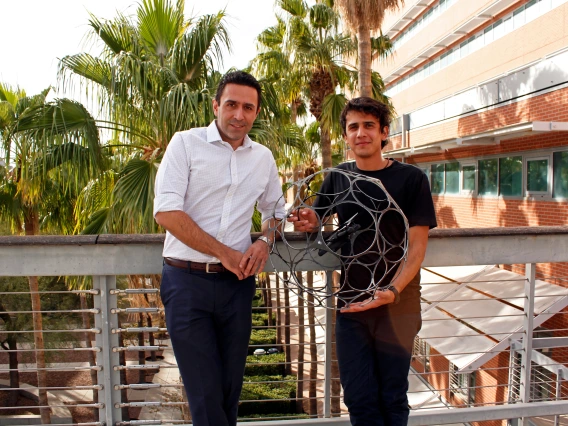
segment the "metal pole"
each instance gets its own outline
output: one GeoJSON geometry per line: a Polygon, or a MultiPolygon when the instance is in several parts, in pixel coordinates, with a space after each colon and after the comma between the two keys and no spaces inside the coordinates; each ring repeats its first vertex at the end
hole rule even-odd
{"type": "MultiPolygon", "coordinates": [[[[563,377],[563,371],[559,369],[557,373],[556,392],[556,401],[561,400],[561,392],[563,377]]],[[[557,415],[555,415],[554,420],[554,426],[559,426],[559,421],[560,417],[557,415]]]]}
{"type": "Polygon", "coordinates": [[[101,333],[96,334],[96,344],[101,350],[96,355],[97,365],[103,367],[98,372],[98,383],[103,386],[99,393],[99,400],[103,405],[99,411],[100,421],[110,425],[122,421],[121,409],[117,406],[121,401],[120,388],[120,372],[113,368],[119,365],[119,352],[112,350],[118,346],[118,334],[110,332],[118,327],[118,319],[116,314],[112,314],[111,310],[117,307],[116,295],[110,293],[116,289],[116,276],[93,276],[93,288],[99,290],[98,295],[94,296],[94,307],[101,312],[95,315],[95,327],[101,329],[101,333]]]}
{"type": "MultiPolygon", "coordinates": [[[[325,322],[325,361],[324,366],[325,370],[324,377],[324,418],[331,418],[331,384],[332,362],[332,313],[333,304],[332,295],[326,299],[325,322]]],[[[326,286],[328,294],[332,294],[333,284],[333,271],[326,271],[326,286]]]]}
{"type": "MultiPolygon", "coordinates": [[[[527,263],[526,269],[524,313],[523,326],[524,334],[522,342],[522,355],[520,381],[520,399],[522,403],[528,403],[530,400],[531,362],[533,330],[534,309],[535,287],[536,274],[535,270],[536,265],[533,263],[527,263]]],[[[528,425],[528,418],[522,418],[522,425],[528,425]]]]}

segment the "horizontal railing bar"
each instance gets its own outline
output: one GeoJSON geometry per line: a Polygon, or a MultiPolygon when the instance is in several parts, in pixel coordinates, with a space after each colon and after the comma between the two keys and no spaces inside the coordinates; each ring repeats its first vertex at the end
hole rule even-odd
{"type": "Polygon", "coordinates": [[[56,352],[54,351],[60,352],[81,351],[98,352],[102,351],[100,347],[93,347],[89,348],[50,348],[38,350],[39,349],[15,349],[17,350],[9,349],[2,349],[2,352],[56,352]]]}
{"type": "Polygon", "coordinates": [[[127,328],[111,329],[111,333],[137,333],[146,332],[150,333],[167,332],[167,328],[153,327],[134,327],[130,328],[127,328]]]}
{"type": "Polygon", "coordinates": [[[0,295],[25,295],[38,294],[42,295],[51,294],[85,294],[98,295],[100,291],[96,290],[66,290],[64,291],[29,291],[23,292],[19,291],[9,292],[0,292],[0,295]]]}
{"type": "MultiPolygon", "coordinates": [[[[91,329],[42,329],[41,331],[44,333],[87,333],[100,334],[101,330],[97,328],[91,329]]],[[[0,330],[0,334],[9,334],[30,333],[34,333],[36,330],[0,330]]]]}
{"type": "Polygon", "coordinates": [[[62,367],[56,368],[50,367],[36,368],[28,369],[24,368],[12,369],[0,369],[0,373],[8,372],[13,371],[26,372],[49,371],[61,371],[59,372],[68,371],[86,371],[91,370],[98,371],[102,370],[102,366],[87,366],[83,367],[62,367]]]}
{"type": "Polygon", "coordinates": [[[14,314],[27,314],[40,313],[44,314],[67,313],[86,313],[99,314],[101,310],[97,309],[78,309],[74,310],[64,310],[34,311],[35,310],[27,311],[8,311],[5,313],[14,314]]]}
{"type": "MultiPolygon", "coordinates": [[[[32,270],[35,276],[64,276],[148,274],[160,274],[162,269],[163,234],[119,235],[79,236],[0,236],[0,273],[4,276],[28,276],[32,270]],[[24,263],[18,261],[24,257],[30,260],[24,263]],[[62,257],[67,262],[59,262],[62,257]]],[[[442,266],[568,262],[568,227],[540,227],[500,228],[448,229],[431,231],[424,266],[442,266]]],[[[274,255],[264,268],[269,272],[274,268],[285,271],[290,266],[274,255]]],[[[303,270],[322,270],[321,262],[304,262],[303,270]]],[[[287,240],[306,241],[303,233],[286,233],[287,240]]],[[[327,261],[324,256],[321,261],[327,261]]]]}
{"type": "MultiPolygon", "coordinates": [[[[49,408],[69,408],[69,405],[64,405],[49,404],[51,405],[23,406],[17,406],[17,410],[22,410],[26,409],[28,410],[32,409],[49,408]]],[[[94,403],[92,404],[73,404],[72,406],[73,408],[77,407],[88,408],[103,408],[104,404],[100,403],[94,403]]],[[[14,407],[0,407],[0,410],[14,410],[14,407]]]]}
{"type": "MultiPolygon", "coordinates": [[[[88,386],[84,385],[82,386],[57,387],[40,387],[34,386],[33,389],[35,390],[39,389],[46,390],[99,390],[103,389],[103,385],[92,385],[88,386]]],[[[25,388],[15,388],[0,386],[0,390],[5,391],[17,391],[28,390],[25,388]]]]}

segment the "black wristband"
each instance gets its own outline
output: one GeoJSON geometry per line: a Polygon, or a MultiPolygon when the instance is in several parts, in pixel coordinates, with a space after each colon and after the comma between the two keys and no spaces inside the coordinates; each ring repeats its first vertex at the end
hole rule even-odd
{"type": "Polygon", "coordinates": [[[392,304],[397,305],[400,301],[400,294],[398,290],[392,285],[388,285],[390,286],[385,287],[384,291],[389,290],[394,294],[395,298],[392,304]]]}

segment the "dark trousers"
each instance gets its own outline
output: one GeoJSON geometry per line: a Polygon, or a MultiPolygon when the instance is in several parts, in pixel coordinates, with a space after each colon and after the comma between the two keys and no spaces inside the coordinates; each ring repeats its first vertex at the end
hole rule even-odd
{"type": "Polygon", "coordinates": [[[216,273],[192,272],[164,264],[161,287],[161,296],[165,308],[167,328],[188,398],[193,424],[197,426],[236,426],[239,396],[241,391],[251,329],[251,313],[252,301],[255,291],[255,276],[240,281],[231,273],[216,273]]]}
{"type": "Polygon", "coordinates": [[[408,388],[408,375],[414,338],[422,326],[420,313],[391,316],[377,316],[371,311],[356,313],[338,314],[336,328],[337,351],[341,383],[344,390],[344,401],[349,410],[351,425],[356,426],[402,426],[407,424],[409,413],[407,394],[408,388]]]}

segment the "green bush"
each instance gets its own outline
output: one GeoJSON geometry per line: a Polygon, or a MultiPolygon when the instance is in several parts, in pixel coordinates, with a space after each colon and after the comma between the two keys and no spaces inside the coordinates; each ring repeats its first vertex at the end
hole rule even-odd
{"type": "Polygon", "coordinates": [[[247,356],[247,364],[245,368],[245,376],[281,375],[285,374],[285,353],[276,353],[278,354],[262,355],[251,355],[247,356]]]}
{"type": "MultiPolygon", "coordinates": [[[[270,328],[268,329],[256,329],[252,330],[251,336],[249,341],[249,345],[261,345],[265,349],[276,346],[276,329],[270,328]]],[[[258,346],[252,347],[249,346],[249,355],[252,355],[255,349],[258,349],[258,346]]]]}
{"type": "Polygon", "coordinates": [[[253,298],[252,306],[255,307],[263,307],[264,305],[262,294],[261,290],[257,289],[253,298]]]}
{"type": "MultiPolygon", "coordinates": [[[[257,311],[252,314],[252,323],[253,327],[263,326],[267,326],[268,324],[268,313],[262,313],[257,311]]],[[[272,315],[273,322],[271,323],[275,324],[276,322],[276,316],[274,312],[272,315]]]]}
{"type": "Polygon", "coordinates": [[[296,376],[288,376],[284,378],[280,375],[262,375],[260,376],[251,376],[245,377],[240,399],[241,401],[268,400],[273,400],[275,401],[251,402],[244,402],[239,405],[239,415],[243,416],[263,414],[264,415],[278,413],[295,413],[296,376]],[[276,383],[257,383],[271,381],[276,383]]]}

